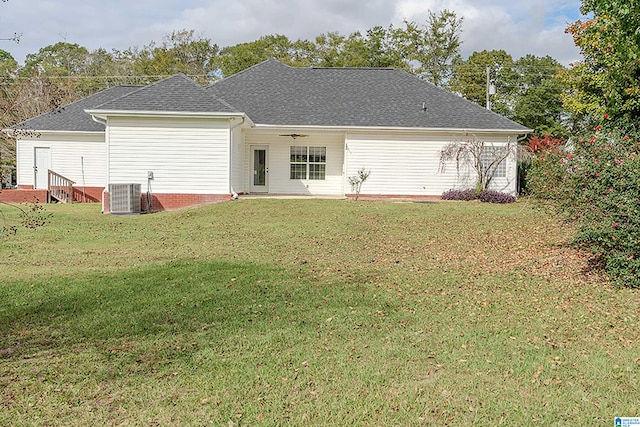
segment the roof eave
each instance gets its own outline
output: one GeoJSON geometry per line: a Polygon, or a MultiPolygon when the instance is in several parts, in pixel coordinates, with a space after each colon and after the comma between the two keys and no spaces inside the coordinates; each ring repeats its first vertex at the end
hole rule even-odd
{"type": "Polygon", "coordinates": [[[532,133],[534,131],[528,128],[522,129],[496,129],[468,128],[433,128],[411,127],[398,127],[376,126],[329,126],[307,125],[284,125],[256,124],[255,129],[278,129],[282,128],[293,129],[311,129],[341,131],[392,131],[415,132],[462,133],[466,134],[485,133],[498,133],[512,135],[516,134],[520,135],[532,133]]]}
{"type": "Polygon", "coordinates": [[[85,134],[89,135],[100,134],[104,134],[104,130],[59,130],[43,129],[21,128],[6,128],[1,130],[1,132],[15,137],[17,133],[18,134],[22,132],[27,132],[39,134],[45,133],[50,134],[85,134]]]}
{"type": "Polygon", "coordinates": [[[240,112],[192,112],[170,111],[138,111],[116,110],[96,110],[89,109],[84,110],[87,114],[104,119],[108,117],[164,117],[185,118],[189,117],[204,118],[240,118],[245,116],[245,114],[240,112]]]}

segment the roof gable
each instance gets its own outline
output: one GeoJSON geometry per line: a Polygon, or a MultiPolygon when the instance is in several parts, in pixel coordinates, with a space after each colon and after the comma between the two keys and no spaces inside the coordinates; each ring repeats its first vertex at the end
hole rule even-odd
{"type": "Polygon", "coordinates": [[[271,59],[215,83],[207,88],[211,93],[246,113],[256,124],[302,126],[391,127],[445,129],[508,130],[527,132],[527,128],[510,120],[438,87],[404,71],[390,68],[294,68],[271,59]]]}
{"type": "Polygon", "coordinates": [[[215,98],[213,94],[209,92],[183,74],[177,74],[141,88],[135,91],[97,106],[94,110],[98,111],[177,112],[204,113],[217,112],[221,113],[230,112],[238,112],[233,107],[215,98]]]}
{"type": "Polygon", "coordinates": [[[97,93],[47,113],[38,116],[15,125],[13,129],[26,129],[38,131],[61,131],[84,132],[100,132],[104,131],[104,125],[93,120],[91,116],[85,113],[85,109],[89,109],[113,99],[115,99],[139,89],[139,86],[117,86],[97,93]]]}

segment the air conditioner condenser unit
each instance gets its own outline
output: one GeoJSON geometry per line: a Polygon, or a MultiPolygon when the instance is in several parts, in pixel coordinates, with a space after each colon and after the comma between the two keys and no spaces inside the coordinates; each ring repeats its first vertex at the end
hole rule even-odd
{"type": "Polygon", "coordinates": [[[112,214],[139,214],[141,211],[141,184],[129,183],[127,184],[109,184],[109,212],[112,214]]]}

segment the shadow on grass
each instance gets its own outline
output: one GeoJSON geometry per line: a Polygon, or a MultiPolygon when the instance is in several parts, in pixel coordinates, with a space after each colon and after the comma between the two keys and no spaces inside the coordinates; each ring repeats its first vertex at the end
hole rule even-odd
{"type": "Polygon", "coordinates": [[[263,265],[229,263],[218,261],[196,263],[179,262],[103,274],[97,273],[69,278],[55,277],[46,283],[36,282],[18,282],[0,286],[5,297],[0,306],[0,358],[14,358],[53,348],[61,349],[80,344],[89,344],[147,336],[163,337],[200,331],[212,325],[220,325],[221,332],[228,333],[246,327],[269,329],[270,319],[293,315],[304,316],[303,310],[301,302],[321,298],[313,286],[307,286],[286,270],[263,265]]]}

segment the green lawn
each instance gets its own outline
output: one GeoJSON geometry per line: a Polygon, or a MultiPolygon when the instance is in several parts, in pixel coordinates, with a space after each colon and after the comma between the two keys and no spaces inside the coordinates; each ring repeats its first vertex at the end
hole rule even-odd
{"type": "Polygon", "coordinates": [[[103,216],[98,205],[47,206],[53,217],[47,226],[0,238],[0,425],[462,425],[559,425],[612,425],[615,416],[640,416],[639,291],[614,289],[601,277],[588,273],[588,258],[567,245],[570,230],[524,203],[495,205],[474,202],[405,203],[335,200],[282,200],[258,199],[216,204],[201,208],[139,216],[103,216]]]}

